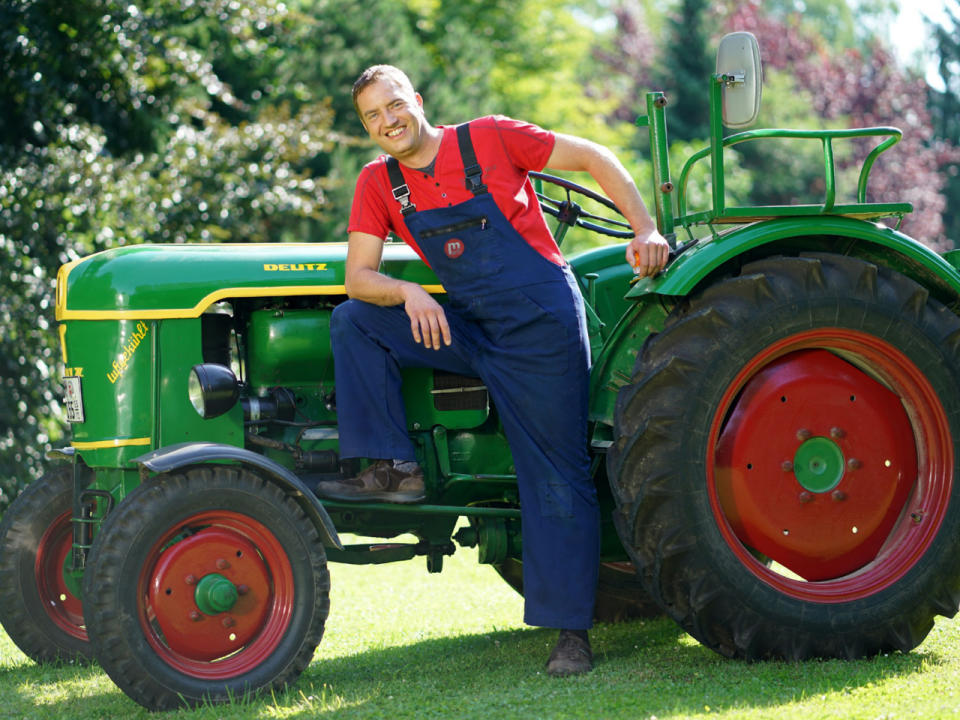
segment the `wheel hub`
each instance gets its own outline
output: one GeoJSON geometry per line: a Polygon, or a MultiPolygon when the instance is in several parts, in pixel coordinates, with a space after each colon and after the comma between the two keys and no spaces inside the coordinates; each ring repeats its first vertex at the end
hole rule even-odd
{"type": "Polygon", "coordinates": [[[717,492],[725,516],[737,538],[747,547],[758,551],[807,581],[834,579],[858,570],[876,557],[902,510],[917,476],[917,451],[911,424],[898,396],[878,381],[830,351],[817,349],[792,352],[761,368],[744,386],[719,437],[716,455],[717,492]]]}
{"type": "Polygon", "coordinates": [[[236,586],[226,578],[218,573],[212,573],[203,577],[197,584],[194,596],[196,604],[200,611],[208,615],[214,615],[231,610],[234,606],[239,596],[236,586]]]}
{"type": "Polygon", "coordinates": [[[793,471],[800,485],[808,491],[818,493],[828,492],[836,487],[842,479],[844,471],[844,458],[843,453],[837,444],[829,438],[821,437],[812,437],[801,444],[794,457],[793,466],[793,471]]]}
{"type": "Polygon", "coordinates": [[[154,569],[148,591],[150,611],[166,646],[191,660],[212,661],[232,654],[254,639],[262,629],[273,600],[271,577],[269,568],[253,543],[236,530],[209,526],[175,543],[164,550],[154,569]]]}

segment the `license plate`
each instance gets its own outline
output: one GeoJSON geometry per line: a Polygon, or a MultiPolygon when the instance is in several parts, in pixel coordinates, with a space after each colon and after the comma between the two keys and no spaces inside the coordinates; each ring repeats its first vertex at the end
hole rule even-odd
{"type": "Polygon", "coordinates": [[[85,421],[82,395],[81,382],[81,378],[77,377],[68,377],[63,378],[64,388],[64,402],[66,409],[67,421],[71,423],[81,423],[85,421]]]}

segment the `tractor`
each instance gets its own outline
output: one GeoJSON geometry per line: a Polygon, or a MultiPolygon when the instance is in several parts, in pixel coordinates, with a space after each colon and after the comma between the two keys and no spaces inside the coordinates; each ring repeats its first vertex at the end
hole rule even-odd
{"type": "MultiPolygon", "coordinates": [[[[895,127],[836,130],[755,129],[763,81],[758,44],[750,33],[732,33],[721,41],[709,85],[710,138],[674,176],[667,157],[666,96],[649,92],[646,117],[654,168],[653,196],[659,230],[672,242],[670,263],[657,277],[635,280],[618,241],[568,257],[586,302],[592,356],[589,448],[604,521],[596,618],[607,621],[664,613],[703,645],[730,659],[855,658],[918,646],[939,616],[954,616],[960,599],[960,291],[960,257],[934,252],[897,230],[910,204],[868,202],[868,180],[876,159],[902,137],[895,127]],[[785,206],[729,206],[724,189],[724,152],[735,145],[771,138],[820,143],[823,153],[823,202],[785,206]],[[854,193],[839,195],[833,145],[855,139],[868,148],[854,193]],[[695,166],[709,176],[708,208],[688,208],[695,166]]],[[[520,593],[522,534],[515,471],[498,415],[481,380],[422,368],[403,370],[408,429],[425,473],[427,499],[418,505],[322,501],[312,489],[341,472],[329,324],[332,309],[344,300],[345,243],[198,244],[119,246],[64,265],[57,276],[56,303],[70,446],[51,452],[49,471],[19,494],[0,524],[0,620],[12,640],[35,662],[95,660],[131,699],[154,711],[269,692],[292,683],[314,657],[329,612],[329,562],[376,564],[425,557],[428,571],[437,573],[457,546],[471,547],[520,593]],[[344,532],[375,540],[344,545],[344,532]]],[[[626,239],[631,234],[609,200],[566,179],[537,174],[534,181],[558,242],[573,227],[626,239]]],[[[443,302],[444,290],[431,270],[403,243],[386,243],[382,271],[420,284],[443,302]]]]}

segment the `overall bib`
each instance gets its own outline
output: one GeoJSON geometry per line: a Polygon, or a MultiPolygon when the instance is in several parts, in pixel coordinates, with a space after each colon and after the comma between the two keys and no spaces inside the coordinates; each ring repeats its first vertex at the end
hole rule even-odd
{"type": "Polygon", "coordinates": [[[532,625],[584,630],[592,625],[599,557],[599,514],[595,488],[589,474],[587,435],[589,350],[582,296],[569,268],[555,265],[530,246],[504,216],[482,182],[466,123],[456,129],[472,199],[449,207],[415,211],[398,162],[390,157],[388,165],[394,196],[401,204],[405,222],[448,294],[445,312],[454,342],[435,351],[413,341],[410,320],[402,306],[383,307],[352,299],[335,308],[330,325],[334,354],[341,457],[414,460],[414,447],[408,435],[401,389],[400,367],[428,367],[481,378],[487,387],[508,439],[516,469],[521,506],[525,623],[532,625]]]}

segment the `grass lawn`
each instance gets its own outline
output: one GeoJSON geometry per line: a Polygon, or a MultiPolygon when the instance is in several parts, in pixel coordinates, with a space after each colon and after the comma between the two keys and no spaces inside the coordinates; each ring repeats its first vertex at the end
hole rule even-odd
{"type": "Polygon", "coordinates": [[[774,662],[750,664],[726,660],[705,649],[665,619],[599,626],[591,633],[597,662],[590,676],[558,680],[546,677],[542,666],[555,638],[554,631],[529,628],[522,625],[522,601],[489,567],[477,565],[475,551],[459,549],[439,575],[428,574],[422,558],[399,564],[365,567],[331,564],[332,599],[326,634],[311,665],[287,693],[253,701],[152,715],[124,696],[98,667],[39,667],[28,661],[0,630],[0,718],[61,718],[72,720],[103,718],[369,718],[734,718],[864,718],[960,718],[960,620],[940,620],[926,641],[916,651],[857,661],[774,662]]]}

